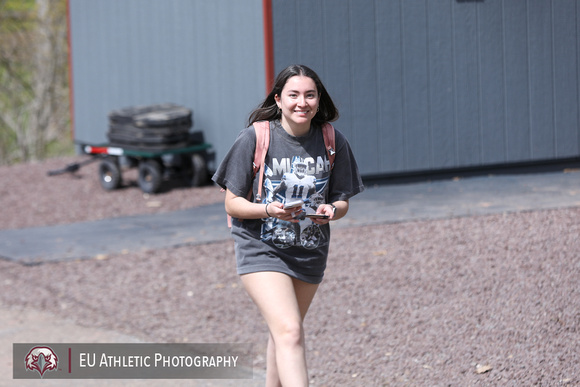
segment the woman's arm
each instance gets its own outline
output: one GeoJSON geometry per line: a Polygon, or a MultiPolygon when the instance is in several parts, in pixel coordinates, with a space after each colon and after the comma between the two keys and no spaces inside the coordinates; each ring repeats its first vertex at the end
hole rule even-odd
{"type": "Polygon", "coordinates": [[[278,202],[273,202],[265,204],[261,203],[252,203],[243,197],[237,196],[229,190],[226,190],[225,205],[225,211],[231,216],[240,219],[257,219],[270,217],[274,217],[285,221],[298,222],[298,220],[294,218],[294,213],[299,213],[302,207],[297,207],[289,209],[284,209],[282,203],[278,202]]]}
{"type": "Polygon", "coordinates": [[[321,214],[325,214],[329,216],[329,219],[325,222],[323,219],[314,223],[322,224],[326,223],[330,220],[337,220],[343,217],[347,214],[349,208],[349,204],[348,199],[344,201],[336,201],[332,203],[323,204],[318,207],[317,213],[321,214]],[[333,205],[336,209],[335,211],[333,205]]]}

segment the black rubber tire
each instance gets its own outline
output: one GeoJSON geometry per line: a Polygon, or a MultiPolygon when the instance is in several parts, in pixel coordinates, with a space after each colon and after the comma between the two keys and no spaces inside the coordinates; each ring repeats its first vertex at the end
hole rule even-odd
{"type": "Polygon", "coordinates": [[[109,123],[131,124],[137,127],[151,127],[181,125],[188,125],[190,128],[193,124],[193,114],[191,109],[171,103],[152,105],[142,106],[133,106],[111,111],[109,114],[109,123]]]}
{"type": "Polygon", "coordinates": [[[189,133],[191,126],[187,125],[160,126],[158,127],[136,127],[130,124],[125,124],[111,123],[109,126],[109,134],[122,135],[130,138],[141,139],[148,139],[146,138],[157,139],[172,138],[176,136],[184,136],[187,140],[189,137],[189,133]]]}
{"type": "Polygon", "coordinates": [[[170,145],[178,143],[185,143],[188,141],[189,135],[188,133],[184,133],[165,136],[147,137],[141,137],[130,134],[125,133],[113,132],[108,132],[107,135],[110,143],[115,143],[113,142],[122,143],[142,145],[150,145],[154,146],[159,145],[170,145]]]}
{"type": "Polygon", "coordinates": [[[206,184],[209,178],[206,162],[205,158],[201,154],[195,153],[197,154],[192,154],[191,159],[192,168],[191,173],[191,183],[190,183],[192,187],[197,187],[202,186],[206,184]]]}
{"type": "Polygon", "coordinates": [[[162,168],[160,162],[154,159],[147,159],[143,160],[139,163],[138,174],[138,183],[142,191],[149,194],[158,192],[162,182],[163,177],[163,173],[162,168]]]}
{"type": "Polygon", "coordinates": [[[110,191],[118,188],[121,183],[122,177],[117,158],[115,157],[107,157],[102,160],[99,166],[99,177],[100,183],[103,189],[110,191]]]}

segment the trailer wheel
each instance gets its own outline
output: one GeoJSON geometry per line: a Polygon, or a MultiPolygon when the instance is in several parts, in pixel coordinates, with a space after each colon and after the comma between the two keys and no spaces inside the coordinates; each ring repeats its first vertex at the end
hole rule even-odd
{"type": "Polygon", "coordinates": [[[102,188],[108,191],[113,190],[119,187],[121,183],[121,172],[118,164],[116,158],[111,157],[107,157],[101,161],[99,168],[99,177],[102,188]]]}
{"type": "Polygon", "coordinates": [[[155,193],[159,190],[162,180],[162,171],[161,164],[157,160],[153,159],[146,159],[148,160],[143,160],[139,163],[138,176],[138,183],[141,189],[145,193],[155,193]]]}
{"type": "Polygon", "coordinates": [[[198,187],[204,185],[208,180],[208,174],[207,169],[206,162],[203,156],[196,153],[191,156],[191,162],[192,166],[191,175],[191,186],[198,187]]]}

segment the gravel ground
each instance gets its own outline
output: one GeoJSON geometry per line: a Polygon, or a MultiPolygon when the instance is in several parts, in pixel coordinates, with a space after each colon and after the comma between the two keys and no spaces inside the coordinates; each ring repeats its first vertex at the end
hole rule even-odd
{"type": "MultiPolygon", "coordinates": [[[[334,230],[327,273],[305,322],[309,367],[313,386],[541,386],[580,385],[580,287],[580,208],[561,209],[391,224],[334,230]]],[[[153,342],[254,342],[256,370],[265,368],[266,327],[235,275],[233,244],[230,240],[211,244],[114,255],[101,259],[28,266],[0,260],[0,303],[3,307],[37,309],[61,316],[83,326],[107,328],[153,342]],[[22,292],[33,283],[34,292],[22,292]]],[[[103,192],[98,185],[95,164],[83,168],[75,175],[46,177],[46,172],[79,158],[49,160],[45,163],[0,167],[0,179],[5,182],[0,189],[1,214],[0,229],[16,228],[92,220],[115,216],[169,211],[223,200],[216,187],[188,188],[176,186],[159,195],[145,197],[133,183],[115,192],[103,192]]]]}
{"type": "Polygon", "coordinates": [[[0,165],[0,201],[3,207],[0,222],[0,229],[11,229],[105,219],[110,217],[165,212],[223,201],[223,196],[215,186],[206,186],[192,190],[183,182],[178,180],[167,182],[162,187],[162,192],[155,195],[144,194],[137,185],[137,174],[136,169],[127,170],[123,175],[124,184],[120,189],[108,192],[101,188],[98,176],[98,161],[81,167],[76,173],[53,176],[47,176],[48,171],[60,169],[72,163],[86,161],[88,157],[51,158],[41,163],[29,164],[20,164],[8,167],[0,165]]]}

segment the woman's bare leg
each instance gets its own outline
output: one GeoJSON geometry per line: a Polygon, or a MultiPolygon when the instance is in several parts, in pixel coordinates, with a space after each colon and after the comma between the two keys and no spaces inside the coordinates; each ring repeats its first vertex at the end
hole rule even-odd
{"type": "Polygon", "coordinates": [[[267,359],[267,386],[308,386],[308,381],[304,344],[304,335],[302,322],[319,285],[306,283],[278,272],[258,272],[241,276],[242,281],[248,293],[260,310],[268,325],[270,332],[267,359]]]}
{"type": "Polygon", "coordinates": [[[280,380],[276,363],[276,355],[275,353],[276,349],[274,339],[271,333],[269,335],[267,348],[266,371],[266,387],[282,387],[280,380]]]}

